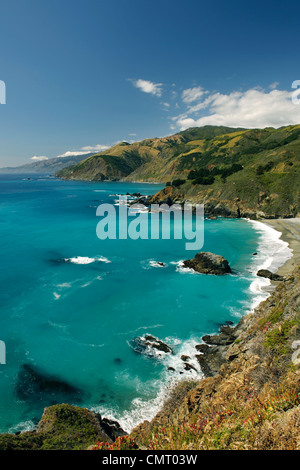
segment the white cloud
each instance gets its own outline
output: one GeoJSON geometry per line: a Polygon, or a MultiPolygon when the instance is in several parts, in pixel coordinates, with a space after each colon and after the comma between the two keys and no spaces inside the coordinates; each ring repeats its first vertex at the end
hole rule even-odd
{"type": "Polygon", "coordinates": [[[81,151],[93,152],[95,151],[100,152],[108,149],[109,147],[110,146],[98,144],[94,146],[88,146],[82,147],[81,151]]]}
{"type": "Polygon", "coordinates": [[[292,101],[292,92],[283,90],[272,89],[271,91],[267,91],[255,88],[243,92],[235,91],[228,94],[216,93],[211,94],[203,101],[193,107],[189,107],[185,113],[173,118],[180,130],[186,129],[190,127],[198,127],[206,125],[220,125],[236,127],[255,128],[261,128],[271,126],[276,128],[281,126],[300,123],[300,106],[295,105],[292,101]],[[188,115],[201,111],[202,117],[196,116],[192,117],[188,115]]]}
{"type": "Polygon", "coordinates": [[[199,87],[195,87],[187,89],[182,92],[182,100],[186,103],[190,103],[196,101],[197,101],[202,98],[204,93],[206,93],[203,89],[202,87],[198,86],[199,87]]]}
{"type": "Polygon", "coordinates": [[[148,93],[156,96],[161,97],[162,93],[162,83],[155,83],[147,80],[139,79],[137,80],[132,80],[133,85],[137,88],[146,93],[148,93]]]}
{"type": "Polygon", "coordinates": [[[271,84],[269,86],[270,89],[276,89],[278,87],[279,83],[279,82],[276,81],[271,84]]]}
{"type": "Polygon", "coordinates": [[[31,160],[34,161],[41,161],[48,160],[48,157],[44,156],[35,156],[31,157],[31,160]]]}
{"type": "Polygon", "coordinates": [[[57,156],[57,158],[61,158],[73,156],[89,154],[90,153],[96,153],[101,152],[108,149],[110,147],[106,145],[96,144],[98,145],[91,146],[87,146],[83,147],[78,151],[68,151],[62,154],[57,156]]]}

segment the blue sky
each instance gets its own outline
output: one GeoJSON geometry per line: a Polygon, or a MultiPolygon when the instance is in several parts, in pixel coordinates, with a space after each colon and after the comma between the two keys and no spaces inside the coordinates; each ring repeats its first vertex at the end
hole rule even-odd
{"type": "Polygon", "coordinates": [[[298,2],[242,1],[162,0],[158,1],[114,0],[1,0],[0,57],[0,79],[6,83],[6,104],[0,104],[0,166],[14,166],[32,161],[32,157],[53,157],[73,152],[84,152],[100,150],[119,141],[141,140],[150,137],[170,135],[188,127],[209,124],[249,127],[281,126],[291,123],[300,123],[300,108],[291,99],[293,81],[300,79],[298,44],[299,40],[300,6],[298,2]]]}

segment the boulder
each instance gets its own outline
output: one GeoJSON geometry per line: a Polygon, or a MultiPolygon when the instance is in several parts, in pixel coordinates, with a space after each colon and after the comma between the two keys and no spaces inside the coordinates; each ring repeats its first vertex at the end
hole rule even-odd
{"type": "Polygon", "coordinates": [[[232,272],[228,262],[225,258],[219,255],[213,253],[207,252],[198,252],[193,259],[187,260],[183,262],[183,267],[191,268],[200,273],[208,274],[223,275],[232,272]]]}
{"type": "Polygon", "coordinates": [[[273,273],[270,271],[266,269],[261,269],[257,272],[257,276],[264,277],[274,281],[283,281],[284,279],[284,277],[280,275],[273,273]]]}

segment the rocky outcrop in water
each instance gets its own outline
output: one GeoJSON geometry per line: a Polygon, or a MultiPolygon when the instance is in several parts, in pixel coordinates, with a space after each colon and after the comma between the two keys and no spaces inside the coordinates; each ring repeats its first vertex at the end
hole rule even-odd
{"type": "Polygon", "coordinates": [[[228,262],[224,257],[208,252],[201,252],[196,254],[194,258],[183,262],[183,267],[191,268],[200,273],[207,274],[223,275],[232,272],[228,262]]]}
{"type": "Polygon", "coordinates": [[[257,276],[264,277],[269,279],[273,281],[283,281],[284,279],[284,277],[275,273],[273,273],[270,271],[266,269],[261,269],[257,272],[257,276]]]}
{"type": "Polygon", "coordinates": [[[172,354],[173,352],[172,348],[168,345],[162,341],[155,337],[151,335],[147,335],[135,338],[131,341],[131,345],[134,351],[139,354],[144,354],[150,357],[156,357],[160,355],[168,353],[172,354]]]}

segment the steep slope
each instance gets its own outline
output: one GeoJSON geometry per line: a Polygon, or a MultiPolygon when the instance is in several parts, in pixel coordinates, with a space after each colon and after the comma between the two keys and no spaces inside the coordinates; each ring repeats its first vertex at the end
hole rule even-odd
{"type": "Polygon", "coordinates": [[[117,179],[132,181],[147,181],[164,182],[169,186],[156,196],[156,203],[165,200],[167,195],[167,201],[183,202],[187,199],[194,203],[204,203],[207,211],[212,215],[239,217],[296,217],[300,212],[300,125],[276,129],[272,128],[248,130],[209,126],[190,129],[174,136],[158,139],[148,139],[134,144],[122,143],[106,151],[88,158],[79,164],[59,172],[58,176],[68,179],[101,180],[108,179],[117,179]]]}
{"type": "Polygon", "coordinates": [[[178,157],[194,148],[199,146],[198,139],[209,140],[216,136],[225,133],[235,132],[237,130],[224,127],[204,126],[206,127],[191,129],[180,134],[162,138],[155,138],[147,139],[137,143],[129,144],[125,142],[120,143],[105,151],[88,158],[80,164],[66,169],[58,174],[58,176],[67,179],[93,180],[114,179],[127,179],[131,181],[147,181],[152,180],[165,182],[169,180],[171,176],[175,177],[183,173],[178,166],[178,157]],[[191,143],[195,140],[195,144],[191,143]]]}

